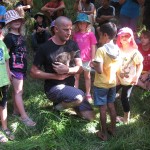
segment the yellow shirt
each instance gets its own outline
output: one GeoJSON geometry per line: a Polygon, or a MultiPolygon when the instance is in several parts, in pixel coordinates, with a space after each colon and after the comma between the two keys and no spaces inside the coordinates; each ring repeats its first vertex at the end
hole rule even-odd
{"type": "Polygon", "coordinates": [[[100,47],[96,52],[95,58],[94,60],[101,63],[102,61],[103,65],[103,72],[102,74],[98,74],[96,71],[95,73],[94,86],[101,88],[110,88],[116,86],[116,73],[119,67],[119,59],[120,61],[119,57],[116,59],[111,58],[106,52],[105,48],[104,47],[100,47]]]}
{"type": "Polygon", "coordinates": [[[117,75],[121,84],[124,85],[131,85],[131,83],[133,78],[136,74],[136,65],[138,65],[142,63],[143,61],[143,57],[141,53],[136,49],[134,50],[129,53],[122,53],[121,51],[121,62],[122,60],[121,64],[122,64],[120,68],[117,73],[117,75]]]}

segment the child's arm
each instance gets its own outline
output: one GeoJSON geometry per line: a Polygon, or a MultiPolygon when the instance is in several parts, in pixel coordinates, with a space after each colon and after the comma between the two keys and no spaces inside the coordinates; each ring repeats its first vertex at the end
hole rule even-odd
{"type": "Polygon", "coordinates": [[[94,6],[93,4],[90,11],[81,11],[83,10],[79,11],[82,13],[86,13],[87,15],[94,14],[95,7],[94,6]]]}
{"type": "Polygon", "coordinates": [[[45,7],[44,5],[41,9],[42,11],[51,12],[52,11],[53,13],[54,9],[55,8],[50,8],[45,5],[45,7]]]}
{"type": "Polygon", "coordinates": [[[103,73],[103,62],[99,62],[93,61],[92,64],[96,72],[100,74],[103,73]]]}
{"type": "Polygon", "coordinates": [[[136,74],[131,83],[132,84],[136,85],[138,82],[138,80],[140,76],[143,69],[143,63],[141,62],[140,64],[136,65],[136,74]]]}
{"type": "Polygon", "coordinates": [[[6,60],[6,63],[7,73],[10,80],[11,82],[12,77],[11,76],[11,72],[9,66],[9,60],[10,59],[6,60]]]}
{"type": "Polygon", "coordinates": [[[94,60],[96,51],[96,47],[97,46],[93,45],[91,47],[92,52],[91,50],[91,56],[92,60],[94,60]]]}
{"type": "Polygon", "coordinates": [[[109,20],[115,17],[113,16],[115,15],[108,15],[110,16],[103,15],[100,17],[104,20],[109,20]]]}
{"type": "Polygon", "coordinates": [[[121,4],[125,3],[126,0],[119,0],[120,5],[123,5],[121,4]]]}
{"type": "Polygon", "coordinates": [[[65,9],[65,5],[62,3],[60,6],[54,9],[54,12],[60,10],[65,9]]]}
{"type": "Polygon", "coordinates": [[[78,8],[79,0],[76,0],[73,7],[75,11],[78,11],[78,8]]]}
{"type": "Polygon", "coordinates": [[[140,5],[143,6],[145,1],[146,0],[137,0],[140,5]]]}
{"type": "Polygon", "coordinates": [[[78,11],[81,12],[82,10],[81,0],[79,0],[78,5],[77,9],[78,8],[77,12],[78,11]]]}

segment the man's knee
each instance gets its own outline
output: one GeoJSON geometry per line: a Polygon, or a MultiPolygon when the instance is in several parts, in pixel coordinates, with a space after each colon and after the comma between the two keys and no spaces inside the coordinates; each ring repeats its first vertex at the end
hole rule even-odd
{"type": "Polygon", "coordinates": [[[76,99],[76,102],[75,100],[76,104],[81,104],[84,99],[84,96],[80,94],[78,95],[77,95],[75,99],[76,99]]]}
{"type": "Polygon", "coordinates": [[[78,115],[87,120],[92,121],[95,119],[95,114],[93,110],[89,110],[85,111],[81,111],[79,114],[78,112],[78,115]]]}

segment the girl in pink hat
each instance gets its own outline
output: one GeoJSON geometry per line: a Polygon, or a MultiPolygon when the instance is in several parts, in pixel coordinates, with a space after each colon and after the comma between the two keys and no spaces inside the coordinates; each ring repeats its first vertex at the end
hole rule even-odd
{"type": "Polygon", "coordinates": [[[122,63],[117,74],[119,80],[119,84],[116,89],[116,93],[117,92],[121,89],[122,89],[121,96],[121,100],[124,112],[124,117],[117,117],[117,121],[127,123],[129,123],[130,115],[130,107],[129,100],[133,86],[137,84],[138,80],[143,68],[143,57],[139,51],[134,39],[133,33],[131,29],[127,27],[126,27],[119,29],[117,40],[116,42],[120,49],[122,63]]]}
{"type": "Polygon", "coordinates": [[[25,111],[22,97],[23,91],[23,84],[25,77],[26,79],[27,63],[27,51],[26,46],[25,39],[21,34],[21,30],[23,23],[23,18],[19,16],[19,14],[14,10],[10,10],[6,12],[5,17],[5,21],[6,25],[9,29],[9,31],[7,35],[5,36],[4,41],[9,51],[10,58],[9,61],[10,70],[12,75],[12,81],[13,91],[12,96],[13,94],[14,109],[13,114],[15,115],[19,115],[21,116],[20,119],[25,125],[30,126],[34,126],[37,124],[31,120],[25,111]]]}

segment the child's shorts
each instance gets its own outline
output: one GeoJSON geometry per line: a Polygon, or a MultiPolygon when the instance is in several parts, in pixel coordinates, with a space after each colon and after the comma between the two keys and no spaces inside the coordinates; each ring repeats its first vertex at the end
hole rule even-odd
{"type": "Polygon", "coordinates": [[[8,86],[2,86],[4,87],[0,87],[0,105],[1,107],[5,107],[7,102],[8,86]]]}
{"type": "Polygon", "coordinates": [[[90,71],[94,72],[95,70],[94,69],[90,67],[90,61],[88,62],[83,62],[82,65],[84,71],[90,71]]]}
{"type": "Polygon", "coordinates": [[[116,91],[116,87],[108,88],[109,89],[103,88],[99,88],[94,86],[94,92],[93,90],[94,94],[94,105],[98,106],[101,105],[99,106],[103,105],[107,105],[109,103],[113,103],[115,101],[116,91]]]}
{"type": "Polygon", "coordinates": [[[26,77],[26,73],[17,72],[15,71],[10,71],[14,74],[13,77],[19,80],[24,80],[26,77]]]}

